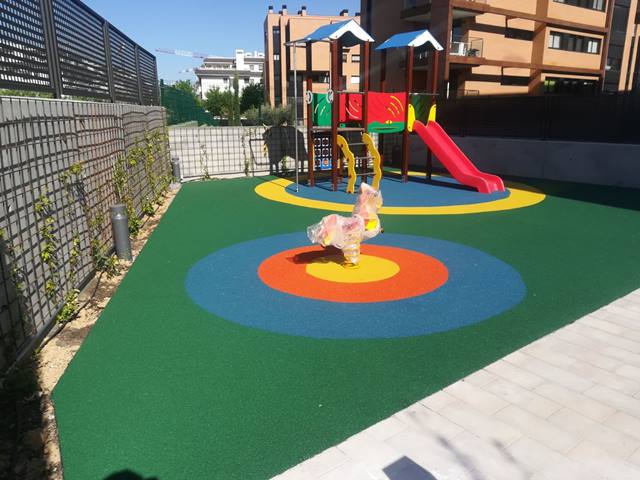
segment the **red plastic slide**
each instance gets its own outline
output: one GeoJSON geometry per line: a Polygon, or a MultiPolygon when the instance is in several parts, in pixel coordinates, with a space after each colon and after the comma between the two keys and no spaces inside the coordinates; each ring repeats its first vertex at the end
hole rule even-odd
{"type": "Polygon", "coordinates": [[[447,134],[437,122],[433,121],[428,122],[427,126],[416,120],[413,125],[413,129],[420,137],[442,164],[451,174],[457,181],[464,185],[470,186],[476,189],[481,193],[491,193],[495,191],[504,191],[505,189],[502,179],[495,175],[485,173],[478,170],[447,134]]]}

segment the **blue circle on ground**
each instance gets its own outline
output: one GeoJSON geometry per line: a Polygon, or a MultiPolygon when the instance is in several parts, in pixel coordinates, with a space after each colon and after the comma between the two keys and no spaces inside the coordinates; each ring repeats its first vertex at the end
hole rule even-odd
{"type": "MultiPolygon", "coordinates": [[[[408,183],[402,183],[401,178],[385,177],[381,180],[380,189],[383,193],[384,205],[391,207],[446,206],[455,205],[461,205],[491,202],[509,197],[510,193],[508,189],[503,192],[493,192],[489,194],[480,193],[474,189],[462,185],[452,178],[437,176],[430,181],[420,177],[410,176],[408,183]]],[[[301,184],[297,193],[295,184],[291,184],[286,187],[286,191],[293,196],[315,200],[348,204],[354,204],[354,195],[346,193],[346,182],[339,183],[337,192],[332,191],[332,184],[329,180],[317,181],[314,188],[301,184]]]]}
{"type": "Polygon", "coordinates": [[[526,295],[526,287],[519,273],[508,264],[479,250],[456,243],[427,237],[386,233],[368,242],[413,250],[433,257],[445,264],[449,272],[449,280],[438,289],[424,295],[400,300],[372,303],[343,303],[309,299],[274,290],[262,282],[257,273],[261,261],[279,252],[309,244],[304,233],[291,233],[252,240],[221,249],[200,260],[189,270],[185,282],[186,291],[195,303],[209,312],[229,321],[253,328],[290,335],[326,339],[364,339],[409,337],[448,331],[477,323],[501,313],[520,303],[526,295]]]}

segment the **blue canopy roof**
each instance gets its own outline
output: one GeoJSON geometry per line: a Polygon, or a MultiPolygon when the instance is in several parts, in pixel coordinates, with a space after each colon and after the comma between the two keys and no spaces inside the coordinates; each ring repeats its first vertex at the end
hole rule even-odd
{"type": "Polygon", "coordinates": [[[440,44],[431,34],[427,29],[415,31],[399,33],[392,36],[375,49],[378,50],[382,50],[394,48],[400,48],[413,46],[414,47],[418,47],[429,43],[435,50],[443,51],[443,47],[440,44]]]}
{"type": "Polygon", "coordinates": [[[357,23],[352,19],[346,21],[325,25],[319,28],[310,34],[303,38],[290,43],[309,43],[337,39],[341,37],[344,47],[352,47],[362,42],[372,42],[375,40],[357,23]]]}

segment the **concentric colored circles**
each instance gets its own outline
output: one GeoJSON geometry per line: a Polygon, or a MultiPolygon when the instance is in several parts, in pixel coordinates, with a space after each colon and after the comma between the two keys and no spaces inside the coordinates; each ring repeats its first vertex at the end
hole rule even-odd
{"type": "MultiPolygon", "coordinates": [[[[383,178],[381,185],[385,203],[379,213],[389,215],[448,215],[471,214],[509,210],[533,206],[545,200],[545,195],[534,188],[513,182],[506,182],[508,190],[487,195],[466,189],[448,177],[435,177],[433,182],[427,183],[423,181],[424,173],[409,172],[411,181],[401,184],[389,178],[383,178]]],[[[343,191],[334,192],[327,186],[320,185],[311,188],[301,184],[296,192],[293,182],[286,179],[278,178],[258,185],[255,189],[256,194],[268,200],[308,208],[326,210],[337,212],[351,212],[355,200],[353,195],[347,194],[343,191]]]]}
{"type": "MultiPolygon", "coordinates": [[[[327,251],[321,247],[308,245],[280,252],[264,260],[258,268],[258,276],[268,286],[276,290],[305,298],[335,302],[356,303],[382,302],[403,299],[423,295],[440,287],[448,280],[448,269],[438,260],[422,253],[397,247],[363,244],[361,249],[362,253],[370,257],[383,259],[396,264],[399,268],[396,274],[386,279],[376,280],[375,270],[371,282],[343,282],[340,278],[329,281],[325,279],[319,279],[307,273],[307,267],[331,259],[337,260],[341,257],[334,249],[327,251]]],[[[367,267],[366,262],[353,272],[353,276],[362,275],[367,267]]],[[[337,265],[336,273],[349,276],[349,271],[339,272],[345,268],[337,265]]]]}
{"type": "MultiPolygon", "coordinates": [[[[309,245],[304,233],[293,233],[261,238],[236,244],[214,252],[198,261],[188,272],[185,281],[185,289],[195,303],[216,317],[248,327],[283,334],[315,338],[350,339],[409,337],[447,331],[478,323],[514,307],[521,302],[527,291],[520,274],[508,264],[482,251],[460,244],[427,237],[386,233],[370,241],[367,245],[379,245],[414,251],[433,258],[442,263],[448,271],[448,279],[441,287],[425,294],[399,300],[364,303],[352,303],[318,300],[290,294],[271,288],[259,278],[258,269],[265,260],[281,252],[309,245]]],[[[345,289],[354,285],[343,284],[345,289]]]]}
{"type": "Polygon", "coordinates": [[[344,266],[344,255],[341,252],[329,253],[325,250],[324,255],[320,257],[319,261],[308,263],[305,268],[306,273],[321,280],[343,283],[369,283],[376,281],[385,280],[394,276],[400,271],[400,267],[397,263],[385,258],[365,254],[361,254],[359,258],[359,263],[357,267],[344,266]]]}

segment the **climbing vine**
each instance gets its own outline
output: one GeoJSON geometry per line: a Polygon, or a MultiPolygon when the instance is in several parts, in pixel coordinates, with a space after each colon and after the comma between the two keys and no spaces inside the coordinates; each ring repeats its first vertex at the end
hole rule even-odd
{"type": "Polygon", "coordinates": [[[25,316],[29,314],[26,292],[27,287],[26,282],[27,276],[24,270],[19,265],[18,255],[20,251],[20,248],[13,245],[8,237],[7,233],[4,229],[0,228],[0,241],[2,241],[4,254],[6,255],[6,263],[8,267],[11,281],[15,288],[18,298],[21,311],[25,316]]]}
{"type": "Polygon", "coordinates": [[[119,202],[125,203],[128,218],[129,232],[133,237],[137,236],[142,225],[142,221],[135,210],[132,190],[129,181],[132,169],[141,165],[151,192],[143,198],[141,209],[141,213],[151,217],[155,212],[154,204],[161,205],[168,191],[171,179],[168,161],[165,167],[165,173],[159,176],[156,170],[156,162],[167,157],[167,149],[168,135],[165,131],[157,130],[152,133],[145,131],[142,142],[138,142],[129,149],[125,157],[121,156],[116,159],[113,178],[115,192],[119,202]]]}
{"type": "Polygon", "coordinates": [[[129,185],[129,180],[128,167],[136,167],[143,151],[140,147],[136,145],[130,149],[126,157],[121,155],[117,157],[114,165],[113,176],[114,189],[118,200],[126,205],[126,210],[128,218],[128,223],[129,231],[132,237],[136,237],[141,227],[142,222],[136,213],[133,204],[133,199],[129,185]]]}
{"type": "Polygon", "coordinates": [[[286,155],[281,158],[280,165],[280,170],[282,174],[282,175],[287,176],[289,172],[288,159],[290,158],[286,155]]]}
{"type": "MultiPolygon", "coordinates": [[[[4,229],[0,228],[0,241],[3,247],[0,251],[0,255],[5,255],[5,264],[7,265],[11,282],[14,286],[19,309],[19,314],[27,318],[31,317],[26,291],[26,280],[27,276],[23,268],[19,268],[19,262],[18,257],[20,249],[12,244],[7,233],[4,229]]],[[[13,342],[6,342],[4,337],[0,336],[0,342],[4,351],[6,356],[12,357],[15,353],[15,345],[18,341],[17,336],[13,328],[9,329],[13,337],[13,342]]]]}
{"type": "Polygon", "coordinates": [[[200,144],[200,149],[201,153],[200,158],[200,163],[202,170],[202,179],[207,180],[211,179],[208,169],[208,156],[207,149],[205,144],[200,144]]]}
{"type": "Polygon", "coordinates": [[[158,190],[155,201],[157,205],[161,205],[169,190],[169,186],[173,180],[173,175],[168,148],[169,142],[169,135],[166,127],[161,130],[156,130],[154,133],[154,139],[155,149],[159,159],[164,164],[164,174],[161,175],[158,184],[158,190]]]}
{"type": "Polygon", "coordinates": [[[153,168],[155,161],[155,155],[157,147],[157,136],[151,137],[146,130],[143,138],[146,146],[144,153],[144,170],[151,189],[152,195],[155,199],[156,195],[156,187],[157,179],[153,168]]]}
{"type": "Polygon", "coordinates": [[[35,203],[35,212],[40,224],[38,230],[38,234],[40,241],[40,258],[47,268],[48,272],[47,277],[44,284],[46,296],[50,299],[54,299],[57,293],[59,281],[57,252],[58,242],[54,227],[55,220],[52,211],[52,204],[50,199],[46,190],[38,198],[35,203]]]}
{"type": "MultiPolygon", "coordinates": [[[[42,190],[33,205],[39,246],[39,258],[44,268],[44,277],[39,285],[43,294],[57,307],[56,322],[65,323],[73,319],[80,309],[78,284],[83,266],[83,236],[79,233],[82,220],[86,218],[88,245],[95,269],[111,276],[119,274],[120,266],[116,257],[109,254],[105,242],[105,229],[108,222],[107,214],[103,212],[108,195],[105,185],[99,185],[91,193],[91,197],[100,199],[98,205],[91,205],[85,183],[84,165],[81,161],[74,163],[58,174],[63,196],[61,205],[55,206],[53,197],[47,189],[42,190]],[[78,227],[67,236],[63,235],[71,224],[78,227]]],[[[136,212],[133,193],[138,185],[130,181],[133,174],[141,176],[133,178],[144,180],[146,194],[142,200],[141,213],[151,216],[155,213],[154,203],[160,205],[165,197],[172,179],[168,151],[168,134],[166,129],[157,129],[152,132],[145,132],[143,138],[114,162],[112,182],[116,198],[125,205],[129,219],[129,229],[132,236],[137,235],[143,223],[136,212]]],[[[19,266],[19,248],[10,244],[5,230],[0,228],[1,254],[5,257],[11,281],[15,288],[23,315],[28,315],[27,276],[19,266]]]]}

